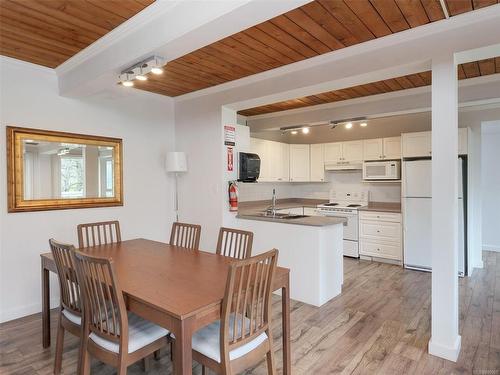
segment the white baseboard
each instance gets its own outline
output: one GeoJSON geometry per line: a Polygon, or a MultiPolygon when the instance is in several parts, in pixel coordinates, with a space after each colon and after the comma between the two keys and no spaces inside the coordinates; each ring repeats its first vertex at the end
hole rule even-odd
{"type": "Polygon", "coordinates": [[[483,244],[482,249],[485,251],[489,251],[500,252],[500,247],[499,245],[495,245],[483,244]]]}
{"type": "Polygon", "coordinates": [[[447,346],[434,342],[431,336],[428,347],[429,354],[440,357],[446,359],[450,361],[456,362],[460,353],[461,345],[461,336],[459,335],[455,338],[455,342],[452,347],[447,346]]]}
{"type": "MultiPolygon", "coordinates": [[[[23,306],[19,306],[3,310],[0,313],[0,323],[6,322],[26,316],[41,312],[41,303],[32,304],[23,306]]],[[[52,298],[50,304],[51,308],[55,308],[59,306],[60,301],[58,297],[56,298],[52,298]]]]}

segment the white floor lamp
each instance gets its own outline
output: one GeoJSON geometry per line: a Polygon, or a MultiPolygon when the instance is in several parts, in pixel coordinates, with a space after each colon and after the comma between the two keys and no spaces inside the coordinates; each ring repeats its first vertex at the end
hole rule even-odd
{"type": "Polygon", "coordinates": [[[178,204],[178,188],[177,181],[178,173],[187,172],[187,163],[186,154],[183,152],[168,152],[166,158],[166,171],[169,173],[174,173],[175,183],[175,205],[176,221],[179,221],[178,204]]]}

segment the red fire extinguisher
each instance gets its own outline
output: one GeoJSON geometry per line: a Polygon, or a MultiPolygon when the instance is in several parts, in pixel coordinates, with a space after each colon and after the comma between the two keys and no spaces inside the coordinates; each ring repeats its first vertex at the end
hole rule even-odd
{"type": "Polygon", "coordinates": [[[235,181],[229,181],[229,186],[228,190],[229,198],[229,207],[230,205],[229,211],[233,212],[238,211],[238,192],[237,185],[235,181]]]}

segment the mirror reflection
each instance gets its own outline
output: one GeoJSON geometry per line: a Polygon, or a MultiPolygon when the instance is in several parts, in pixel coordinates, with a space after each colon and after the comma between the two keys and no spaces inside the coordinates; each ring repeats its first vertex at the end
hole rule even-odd
{"type": "Polygon", "coordinates": [[[23,151],[23,185],[24,200],[57,199],[105,198],[115,196],[114,175],[114,147],[45,141],[33,139],[22,139],[23,151]]]}

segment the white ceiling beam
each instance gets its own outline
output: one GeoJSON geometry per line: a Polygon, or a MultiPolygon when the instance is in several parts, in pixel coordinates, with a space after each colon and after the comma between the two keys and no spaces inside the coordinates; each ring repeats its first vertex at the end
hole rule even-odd
{"type": "Polygon", "coordinates": [[[309,2],[310,0],[265,1],[253,0],[243,0],[179,1],[157,0],[157,1],[55,69],[58,75],[60,94],[66,96],[86,96],[110,87],[116,84],[118,74],[124,69],[151,55],[157,54],[170,61],[197,49],[309,2]]]}

